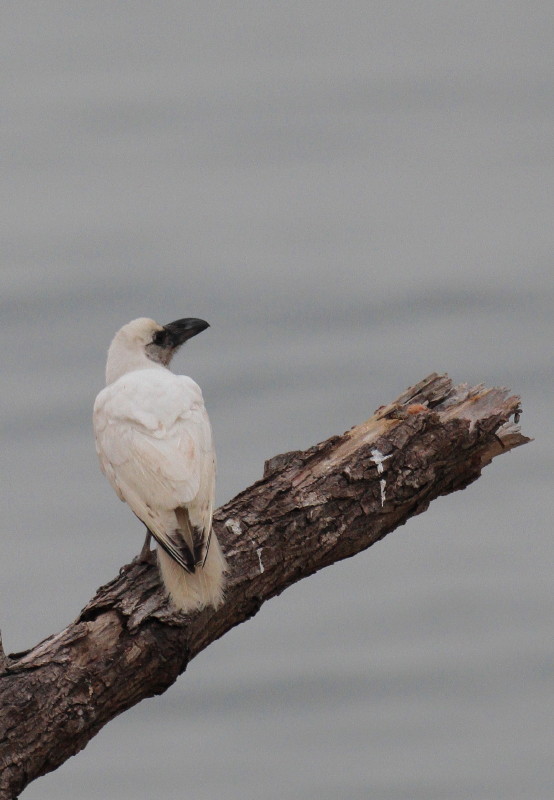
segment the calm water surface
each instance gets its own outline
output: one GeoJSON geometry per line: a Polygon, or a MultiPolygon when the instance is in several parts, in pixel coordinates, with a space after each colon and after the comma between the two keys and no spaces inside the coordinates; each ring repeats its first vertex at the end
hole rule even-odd
{"type": "Polygon", "coordinates": [[[106,727],[80,755],[24,791],[25,800],[125,798],[427,800],[545,800],[552,794],[552,451],[554,240],[551,191],[554,180],[553,14],[548,4],[459,2],[220,4],[70,4],[50,0],[13,5],[3,13],[5,189],[2,202],[1,499],[0,624],[8,651],[22,649],[66,625],[99,587],[139,550],[143,532],[98,471],[91,432],[91,406],[103,382],[105,352],[114,330],[133,317],[146,314],[164,322],[186,315],[205,317],[213,326],[179,355],[175,366],[201,383],[216,434],[219,458],[218,500],[225,501],[261,475],[264,458],[303,447],[349,428],[433,370],[449,372],[455,380],[508,386],[523,397],[522,425],[537,441],[493,463],[473,487],[443,500],[369,551],[298,584],[199,656],[165,696],[144,702],[106,727]]]}

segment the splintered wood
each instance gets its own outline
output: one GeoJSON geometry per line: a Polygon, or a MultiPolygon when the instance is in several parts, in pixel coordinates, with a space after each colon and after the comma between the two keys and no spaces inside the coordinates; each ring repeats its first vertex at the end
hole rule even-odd
{"type": "Polygon", "coordinates": [[[341,436],[335,436],[307,450],[278,455],[266,463],[264,477],[216,512],[213,526],[229,563],[225,603],[216,611],[209,609],[187,616],[175,612],[167,603],[155,565],[136,560],[122,568],[118,576],[100,589],[71,625],[26,652],[4,657],[0,649],[0,800],[16,797],[31,780],[55,768],[83,748],[104,724],[142,699],[164,692],[184,670],[192,657],[230,629],[254,615],[263,603],[295,582],[336,561],[357,554],[426,508],[434,498],[468,486],[494,457],[530,441],[517,426],[521,412],[519,398],[505,390],[453,385],[447,375],[432,374],[341,436]]]}

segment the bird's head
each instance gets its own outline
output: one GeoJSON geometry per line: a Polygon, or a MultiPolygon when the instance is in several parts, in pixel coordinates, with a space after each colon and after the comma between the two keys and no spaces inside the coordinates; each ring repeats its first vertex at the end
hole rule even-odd
{"type": "Polygon", "coordinates": [[[207,328],[209,324],[203,320],[195,318],[183,318],[162,326],[150,318],[138,318],[123,326],[116,334],[109,348],[106,370],[106,382],[109,384],[127,372],[147,367],[155,363],[167,367],[178,348],[188,340],[207,328]]]}

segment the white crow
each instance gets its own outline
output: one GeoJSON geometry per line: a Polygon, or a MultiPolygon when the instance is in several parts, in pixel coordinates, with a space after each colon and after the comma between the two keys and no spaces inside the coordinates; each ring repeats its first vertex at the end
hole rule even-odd
{"type": "Polygon", "coordinates": [[[151,534],[158,544],[158,563],[165,586],[173,603],[178,609],[187,612],[210,605],[217,607],[223,600],[223,576],[226,566],[217,538],[211,533],[215,482],[215,455],[210,424],[200,388],[190,377],[173,374],[168,368],[173,355],[184,342],[210,326],[201,319],[185,318],[163,326],[150,319],[139,317],[118,330],[109,348],[106,369],[106,386],[96,398],[93,417],[97,451],[101,468],[121,500],[126,501],[136,515],[146,526],[148,531],[142,555],[148,555],[151,534]]]}

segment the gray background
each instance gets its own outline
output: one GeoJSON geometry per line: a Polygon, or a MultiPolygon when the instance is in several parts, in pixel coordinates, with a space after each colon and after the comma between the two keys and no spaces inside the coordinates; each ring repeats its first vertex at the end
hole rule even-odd
{"type": "Polygon", "coordinates": [[[106,348],[117,327],[141,314],[166,322],[185,315],[205,317],[213,326],[180,353],[175,367],[200,381],[211,416],[219,451],[219,503],[260,477],[264,458],[341,433],[433,370],[449,372],[455,380],[506,385],[523,396],[523,427],[537,442],[498,460],[470,489],[445,499],[371,550],[298,584],[201,655],[170,691],[137,707],[108,725],[80,755],[24,791],[25,800],[121,798],[283,798],[421,800],[544,800],[552,796],[552,451],[554,240],[552,193],[554,173],[554,6],[545,2],[59,2],[5,3],[1,23],[3,147],[2,262],[0,622],[8,651],[27,647],[68,623],[94,592],[139,550],[144,533],[98,471],[91,432],[91,406],[102,384],[106,348]]]}

